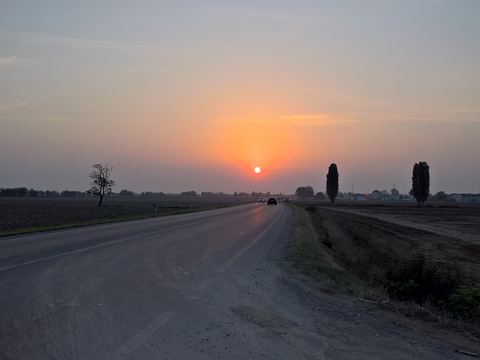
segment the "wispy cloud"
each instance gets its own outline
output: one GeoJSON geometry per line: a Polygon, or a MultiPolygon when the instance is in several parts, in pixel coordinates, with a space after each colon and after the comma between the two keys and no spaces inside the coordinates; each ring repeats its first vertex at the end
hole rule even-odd
{"type": "Polygon", "coordinates": [[[323,126],[340,124],[351,123],[356,123],[360,121],[353,119],[351,115],[347,114],[298,114],[296,115],[281,116],[280,119],[286,122],[291,125],[306,126],[323,126]]]}
{"type": "Polygon", "coordinates": [[[449,123],[455,124],[468,123],[480,123],[480,113],[470,112],[472,113],[464,113],[460,112],[450,113],[446,112],[443,114],[432,114],[429,116],[412,116],[407,114],[381,113],[372,114],[369,116],[363,116],[364,120],[359,119],[358,122],[364,125],[379,126],[386,126],[390,124],[401,123],[430,123],[434,124],[449,123]]]}
{"type": "Polygon", "coordinates": [[[455,111],[448,115],[448,120],[449,118],[451,122],[460,123],[458,122],[480,123],[480,108],[462,108],[455,111]]]}
{"type": "Polygon", "coordinates": [[[181,119],[196,122],[201,122],[210,121],[218,123],[243,123],[256,124],[262,126],[289,126],[312,127],[322,127],[340,125],[354,125],[374,127],[379,126],[388,126],[392,124],[405,123],[425,122],[434,123],[465,123],[480,122],[480,109],[459,109],[451,112],[427,113],[416,116],[407,113],[395,112],[360,112],[338,113],[322,113],[303,114],[285,115],[261,117],[219,117],[215,118],[201,117],[190,117],[181,119]]]}
{"type": "Polygon", "coordinates": [[[8,121],[29,122],[68,122],[73,121],[73,119],[59,116],[4,116],[0,115],[0,121],[8,121]]]}
{"type": "Polygon", "coordinates": [[[25,102],[20,102],[22,103],[6,104],[0,104],[0,111],[8,111],[17,108],[22,107],[27,105],[27,103],[25,102]]]}
{"type": "Polygon", "coordinates": [[[291,115],[275,116],[264,118],[252,118],[230,119],[223,118],[219,120],[234,120],[252,123],[256,123],[262,125],[272,125],[295,126],[316,126],[314,127],[351,123],[358,123],[359,121],[350,115],[343,114],[298,114],[296,115],[291,115]]]}
{"type": "Polygon", "coordinates": [[[295,15],[291,13],[281,12],[277,12],[270,10],[272,9],[263,11],[256,9],[248,9],[236,8],[236,14],[240,14],[246,17],[255,18],[264,20],[287,21],[297,21],[302,20],[306,17],[303,16],[295,15]]]}
{"type": "Polygon", "coordinates": [[[120,71],[121,74],[128,74],[147,73],[162,73],[169,72],[170,70],[166,68],[164,69],[149,69],[141,68],[137,68],[135,69],[125,69],[120,71]]]}
{"type": "Polygon", "coordinates": [[[475,114],[476,113],[480,113],[480,108],[475,108],[471,109],[465,108],[461,108],[459,111],[459,112],[464,113],[471,113],[475,114]]]}
{"type": "Polygon", "coordinates": [[[15,56],[12,56],[8,57],[4,57],[0,58],[0,67],[4,68],[8,67],[19,66],[24,66],[29,65],[34,62],[33,61],[32,59],[26,58],[22,58],[15,56]]]}
{"type": "Polygon", "coordinates": [[[276,116],[261,118],[256,118],[252,117],[246,118],[218,118],[217,121],[240,122],[271,126],[290,126],[317,127],[343,125],[382,126],[387,126],[393,123],[423,122],[440,123],[457,123],[480,122],[480,113],[479,109],[463,109],[450,113],[439,114],[435,113],[416,116],[394,112],[366,112],[350,113],[300,114],[276,116]]]}
{"type": "Polygon", "coordinates": [[[20,33],[0,34],[0,38],[2,38],[20,41],[29,42],[40,44],[64,46],[70,47],[100,49],[122,51],[147,51],[158,50],[159,48],[155,46],[133,44],[129,43],[96,40],[81,38],[57,36],[58,35],[48,35],[26,32],[18,32],[20,33]]]}

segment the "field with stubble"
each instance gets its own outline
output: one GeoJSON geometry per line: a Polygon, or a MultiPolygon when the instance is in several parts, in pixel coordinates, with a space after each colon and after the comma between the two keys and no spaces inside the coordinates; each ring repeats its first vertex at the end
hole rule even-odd
{"type": "Polygon", "coordinates": [[[324,221],[335,223],[338,230],[354,236],[364,249],[374,249],[379,250],[379,260],[393,263],[412,256],[420,251],[424,252],[429,262],[439,263],[458,268],[462,271],[472,285],[476,286],[480,285],[480,205],[468,204],[437,204],[420,207],[413,204],[377,204],[329,206],[319,206],[318,209],[324,221]]]}
{"type": "Polygon", "coordinates": [[[154,203],[159,215],[165,214],[227,206],[243,203],[257,201],[255,199],[187,197],[178,196],[146,197],[134,196],[136,197],[105,197],[102,206],[98,207],[98,197],[72,198],[65,197],[19,198],[0,198],[0,234],[4,234],[21,229],[27,229],[86,223],[99,219],[120,219],[130,217],[154,215],[154,203]]]}

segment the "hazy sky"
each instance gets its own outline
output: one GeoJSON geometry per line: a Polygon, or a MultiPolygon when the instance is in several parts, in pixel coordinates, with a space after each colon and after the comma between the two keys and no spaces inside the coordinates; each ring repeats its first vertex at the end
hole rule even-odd
{"type": "Polygon", "coordinates": [[[403,194],[410,190],[413,164],[424,160],[430,165],[431,191],[480,193],[480,0],[462,0],[242,1],[42,1],[1,0],[0,9],[0,187],[24,187],[46,190],[87,190],[92,164],[109,161],[113,166],[112,178],[118,183],[114,190],[179,192],[184,191],[264,191],[293,193],[297,187],[311,185],[315,191],[325,191],[326,172],[331,163],[338,164],[341,191],[368,192],[396,187],[403,194]],[[262,169],[260,174],[253,173],[256,166],[262,169]]]}

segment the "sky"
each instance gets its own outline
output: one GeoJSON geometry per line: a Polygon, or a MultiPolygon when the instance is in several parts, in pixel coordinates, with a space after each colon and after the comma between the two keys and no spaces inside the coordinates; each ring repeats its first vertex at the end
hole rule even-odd
{"type": "Polygon", "coordinates": [[[410,191],[413,165],[424,160],[430,165],[431,191],[480,193],[480,0],[348,0],[164,1],[42,1],[2,0],[0,7],[0,187],[25,187],[40,190],[88,190],[92,165],[109,162],[113,167],[111,178],[117,182],[114,190],[179,192],[188,191],[294,193],[298,186],[312,186],[316,192],[325,191],[326,175],[331,162],[338,166],[340,191],[364,193],[396,187],[402,194],[410,191]]]}

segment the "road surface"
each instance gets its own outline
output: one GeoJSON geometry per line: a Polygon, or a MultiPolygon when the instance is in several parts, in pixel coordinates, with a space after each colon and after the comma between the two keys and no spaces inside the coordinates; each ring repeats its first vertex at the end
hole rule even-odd
{"type": "Polygon", "coordinates": [[[394,325],[377,320],[373,314],[350,303],[311,291],[303,285],[287,278],[281,271],[282,252],[290,237],[293,214],[287,205],[248,204],[240,206],[196,213],[81,228],[0,239],[0,359],[329,359],[416,358],[463,359],[465,355],[455,353],[453,347],[444,342],[418,336],[394,325]]]}

